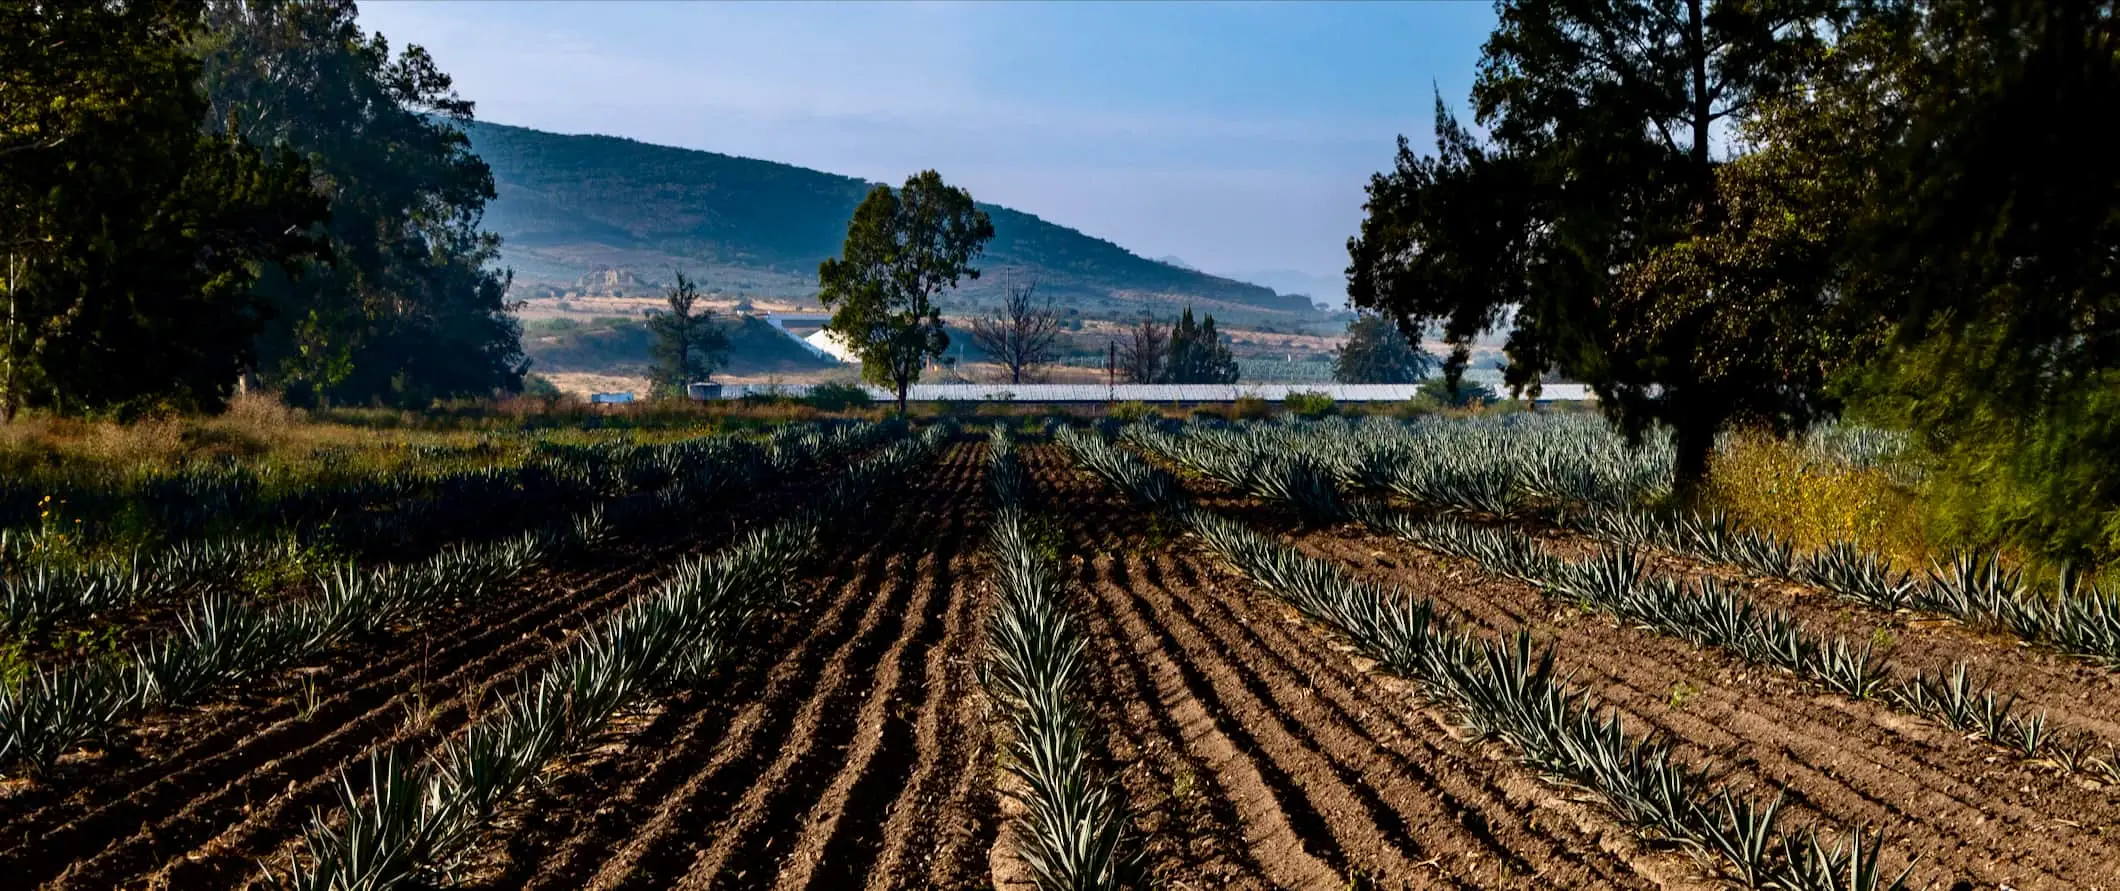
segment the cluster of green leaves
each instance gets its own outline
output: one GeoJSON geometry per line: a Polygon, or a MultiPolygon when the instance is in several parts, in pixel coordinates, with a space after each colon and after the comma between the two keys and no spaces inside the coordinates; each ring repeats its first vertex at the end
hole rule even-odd
{"type": "Polygon", "coordinates": [[[1011,769],[1024,784],[1017,796],[1025,807],[1018,849],[1042,888],[1057,891],[1090,891],[1131,886],[1137,870],[1136,839],[1130,837],[1124,792],[1093,760],[1089,749],[1094,717],[1083,704],[1083,658],[1087,645],[1079,618],[1061,578],[1058,542],[1040,542],[1026,509],[1033,494],[1006,428],[995,427],[990,437],[989,476],[998,507],[991,536],[998,596],[989,624],[990,653],[981,677],[1011,724],[1011,769]]]}
{"type": "Polygon", "coordinates": [[[324,400],[423,407],[436,398],[518,391],[523,368],[518,325],[503,301],[510,277],[495,268],[500,240],[480,227],[483,206],[495,196],[492,175],[460,129],[474,108],[416,44],[394,54],[382,35],[362,32],[353,1],[211,0],[192,51],[202,58],[210,112],[199,117],[218,133],[307,159],[318,195],[329,198],[329,260],[269,270],[259,291],[270,310],[255,367],[259,381],[301,403],[324,400]]]}
{"type": "Polygon", "coordinates": [[[648,317],[647,326],[655,338],[652,382],[659,394],[673,398],[687,398],[690,383],[708,381],[716,367],[724,360],[729,344],[727,332],[717,324],[711,310],[697,305],[700,294],[695,284],[679,270],[675,283],[665,293],[667,310],[648,317]]]}
{"type": "Polygon", "coordinates": [[[201,31],[201,3],[157,0],[122,4],[10,4],[0,12],[0,292],[0,414],[11,420],[21,405],[74,413],[215,409],[254,356],[268,308],[255,290],[265,265],[300,266],[327,249],[318,235],[328,203],[310,187],[313,172],[300,157],[201,129],[211,109],[198,87],[203,68],[186,43],[201,31]]]}
{"type": "Polygon", "coordinates": [[[472,112],[422,49],[393,54],[382,37],[362,34],[351,0],[157,0],[145,3],[12,5],[0,17],[0,285],[5,304],[0,326],[0,415],[28,405],[70,414],[216,410],[245,374],[304,403],[324,399],[422,406],[437,398],[517,390],[523,368],[517,325],[503,301],[509,277],[494,267],[499,240],[478,228],[483,204],[494,195],[490,173],[455,126],[472,112]]]}
{"type": "Polygon", "coordinates": [[[1346,341],[1333,353],[1333,381],[1352,384],[1410,384],[1421,380],[1438,364],[1432,356],[1417,348],[1392,320],[1379,313],[1362,312],[1349,322],[1346,341]]]}
{"type": "Polygon", "coordinates": [[[942,326],[940,296],[966,278],[977,280],[981,272],[972,264],[995,234],[991,221],[964,189],[948,186],[934,170],[912,175],[899,191],[880,184],[872,189],[848,222],[841,255],[819,265],[819,300],[834,312],[826,327],[860,356],[864,379],[896,391],[899,412],[904,413],[908,387],[918,380],[927,364],[946,350],[950,341],[942,326]]]}
{"type": "Polygon", "coordinates": [[[1675,435],[1681,488],[1701,479],[1718,430],[1749,423],[1788,432],[1847,409],[1911,430],[1935,469],[1929,502],[1957,538],[2077,556],[2120,553],[2120,474],[2105,457],[2120,446],[2120,280],[2111,259],[2120,235],[2120,176],[2087,109],[2120,101],[2120,8],[2109,2],[1929,0],[1632,0],[1616,3],[1509,0],[1486,47],[1472,102],[1487,139],[1460,126],[1438,96],[1437,153],[1418,157],[1402,142],[1395,168],[1373,178],[1363,232],[1350,242],[1352,300],[1415,327],[1439,322],[1460,366],[1473,336],[1507,324],[1510,384],[1530,388],[1550,369],[1591,384],[1607,414],[1633,435],[1666,424],[1675,435]]]}

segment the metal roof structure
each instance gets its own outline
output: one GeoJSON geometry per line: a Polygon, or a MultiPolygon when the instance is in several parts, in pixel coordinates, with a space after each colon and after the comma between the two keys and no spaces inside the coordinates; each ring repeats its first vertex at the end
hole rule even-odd
{"type": "MultiPolygon", "coordinates": [[[[1418,396],[1419,385],[1242,383],[1232,385],[964,384],[915,384],[908,391],[909,402],[951,402],[1096,403],[1118,401],[1137,401],[1147,403],[1210,403],[1233,402],[1241,398],[1258,398],[1276,402],[1285,400],[1290,393],[1321,393],[1339,402],[1405,402],[1418,396]]],[[[735,399],[750,395],[776,395],[800,398],[808,393],[809,385],[727,384],[721,386],[719,399],[735,399]]],[[[1551,384],[1543,386],[1538,402],[1588,401],[1595,398],[1583,384],[1551,384]]],[[[880,387],[863,386],[877,401],[895,400],[895,394],[880,387]]]]}

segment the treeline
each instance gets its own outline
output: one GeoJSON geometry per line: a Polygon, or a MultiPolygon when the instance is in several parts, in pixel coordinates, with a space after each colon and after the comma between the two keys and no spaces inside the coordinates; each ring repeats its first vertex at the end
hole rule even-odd
{"type": "Polygon", "coordinates": [[[215,411],[240,384],[275,389],[296,405],[323,402],[424,406],[436,398],[518,391],[524,368],[517,325],[504,301],[509,275],[495,267],[499,241],[479,227],[494,181],[457,126],[473,112],[421,48],[393,52],[383,36],[362,33],[351,0],[131,0],[121,3],[8,4],[0,8],[0,304],[0,408],[130,417],[150,411],[215,411]]]}
{"type": "Polygon", "coordinates": [[[1362,232],[1350,242],[1352,299],[1417,331],[1436,324],[1457,348],[1450,370],[1462,369],[1473,336],[1509,321],[1509,381],[1526,386],[1552,370],[1592,385],[1609,415],[1631,432],[1665,424],[1676,436],[1683,483],[1702,478],[1717,433],[1744,424],[1788,432],[1842,414],[1911,430],[1930,472],[1928,501],[1946,540],[2018,544],[2064,558],[2120,556],[2120,210],[2120,170],[2107,127],[2120,102],[2120,33],[2113,3],[2054,0],[1649,0],[1588,4],[1550,0],[1505,0],[1470,98],[1476,130],[1461,123],[1438,95],[1435,152],[1416,155],[1402,139],[1395,167],[1372,178],[1362,232]]]}
{"type": "Polygon", "coordinates": [[[1117,370],[1130,384],[1234,384],[1239,379],[1239,369],[1229,345],[1218,332],[1211,313],[1196,323],[1192,310],[1188,305],[1174,324],[1166,326],[1146,316],[1129,330],[1125,339],[1115,343],[1117,370]]]}

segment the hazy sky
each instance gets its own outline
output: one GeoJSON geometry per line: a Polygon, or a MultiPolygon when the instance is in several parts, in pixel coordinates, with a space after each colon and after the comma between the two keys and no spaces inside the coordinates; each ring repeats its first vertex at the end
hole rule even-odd
{"type": "Polygon", "coordinates": [[[778,161],[891,183],[929,166],[986,201],[1013,207],[1118,243],[1144,256],[1176,255],[1212,272],[1286,269],[1337,277],[1346,264],[1345,241],[1358,228],[1366,179],[1390,162],[1398,133],[1428,146],[1434,88],[1462,105],[1494,13],[1486,2],[1096,3],[822,3],[422,2],[371,0],[362,7],[363,24],[393,42],[425,45],[486,120],[569,133],[597,133],[778,161]]]}

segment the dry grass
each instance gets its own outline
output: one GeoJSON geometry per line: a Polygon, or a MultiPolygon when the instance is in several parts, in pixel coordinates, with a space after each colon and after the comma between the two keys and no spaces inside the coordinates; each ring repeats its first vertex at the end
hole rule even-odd
{"type": "Polygon", "coordinates": [[[1734,436],[1716,456],[1707,482],[1699,497],[1703,508],[1721,511],[1745,525],[1769,531],[1793,542],[1799,549],[1816,549],[1836,540],[1849,540],[1885,554],[1904,569],[1924,568],[1937,550],[1921,522],[1917,494],[1895,483],[1883,470],[1855,468],[1819,460],[1807,454],[1800,444],[1756,433],[1734,436]]]}

